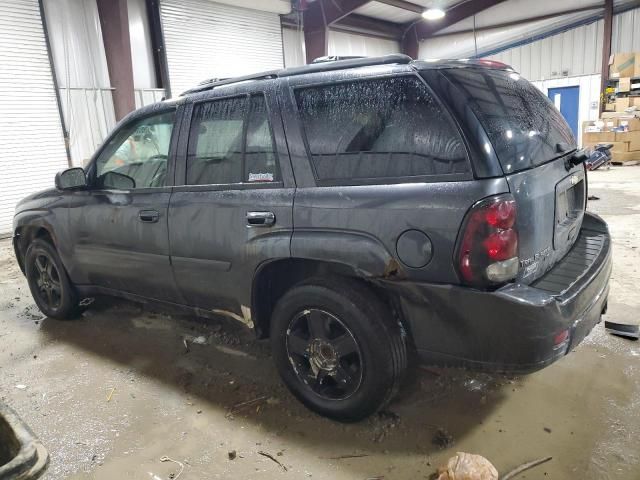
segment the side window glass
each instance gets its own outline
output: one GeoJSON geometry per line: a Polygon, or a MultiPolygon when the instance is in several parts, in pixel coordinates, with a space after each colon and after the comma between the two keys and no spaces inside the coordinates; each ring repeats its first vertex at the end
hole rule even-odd
{"type": "Polygon", "coordinates": [[[175,111],[147,117],[126,126],[112,139],[96,162],[96,183],[98,187],[123,189],[136,188],[163,187],[167,184],[166,178],[169,149],[175,118],[175,111]]]}
{"type": "Polygon", "coordinates": [[[218,100],[197,104],[194,109],[187,153],[187,184],[193,185],[271,182],[279,180],[279,173],[264,97],[259,96],[218,100]]]}
{"type": "Polygon", "coordinates": [[[425,85],[416,77],[398,77],[389,79],[369,80],[300,89],[296,91],[296,98],[317,179],[349,184],[349,180],[388,179],[435,175],[440,176],[467,172],[469,168],[463,142],[447,114],[431,95],[425,85]]]}

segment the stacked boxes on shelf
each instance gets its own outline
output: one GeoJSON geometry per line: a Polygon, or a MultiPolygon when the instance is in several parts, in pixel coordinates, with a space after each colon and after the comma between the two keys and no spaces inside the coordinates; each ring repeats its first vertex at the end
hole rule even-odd
{"type": "Polygon", "coordinates": [[[599,120],[583,122],[583,147],[593,147],[599,144],[611,144],[612,159],[613,163],[622,163],[630,161],[640,162],[640,53],[617,53],[612,56],[610,63],[609,82],[604,95],[604,111],[599,120]]]}
{"type": "Polygon", "coordinates": [[[612,56],[610,63],[609,82],[604,93],[605,111],[625,112],[628,109],[635,106],[640,111],[640,52],[632,52],[628,53],[617,53],[612,56]]]}

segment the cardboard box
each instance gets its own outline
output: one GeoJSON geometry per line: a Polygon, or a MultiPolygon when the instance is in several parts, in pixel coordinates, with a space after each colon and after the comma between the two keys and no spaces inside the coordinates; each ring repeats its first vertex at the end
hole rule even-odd
{"type": "Polygon", "coordinates": [[[630,92],[631,88],[631,78],[629,77],[622,77],[619,79],[618,86],[618,92],[624,92],[622,93],[630,92]]]}
{"type": "Polygon", "coordinates": [[[640,131],[631,131],[629,132],[619,132],[615,133],[615,143],[625,143],[629,145],[626,149],[621,151],[635,151],[640,150],[640,131]]]}
{"type": "Polygon", "coordinates": [[[640,131],[640,118],[632,118],[626,117],[628,118],[621,118],[617,119],[617,123],[619,127],[625,127],[626,125],[628,131],[640,131]]]}
{"type": "Polygon", "coordinates": [[[584,143],[595,143],[604,142],[609,143],[615,141],[615,132],[585,132],[582,139],[584,143]]]}
{"type": "Polygon", "coordinates": [[[613,57],[610,63],[610,78],[632,77],[636,75],[636,54],[632,52],[630,53],[617,53],[612,56],[613,57]]]}
{"type": "Polygon", "coordinates": [[[630,107],[630,101],[628,97],[623,97],[619,98],[616,98],[615,105],[615,111],[618,112],[624,112],[626,108],[630,107]]]}
{"type": "Polygon", "coordinates": [[[614,112],[615,110],[615,103],[613,102],[609,102],[604,105],[604,111],[610,112],[614,112]]]}
{"type": "Polygon", "coordinates": [[[615,162],[640,161],[640,152],[612,152],[612,161],[615,162]]]}
{"type": "Polygon", "coordinates": [[[633,106],[640,107],[640,97],[627,97],[629,98],[630,106],[633,106]]]}

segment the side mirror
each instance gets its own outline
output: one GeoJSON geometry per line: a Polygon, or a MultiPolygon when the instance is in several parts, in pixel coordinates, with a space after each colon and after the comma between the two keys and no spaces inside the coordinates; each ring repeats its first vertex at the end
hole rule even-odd
{"type": "Polygon", "coordinates": [[[131,177],[122,173],[114,171],[109,171],[101,176],[99,183],[102,188],[122,190],[127,190],[135,188],[135,180],[131,177]]]}
{"type": "Polygon", "coordinates": [[[56,188],[60,190],[69,190],[83,188],[87,186],[87,182],[86,175],[83,168],[77,167],[70,168],[56,174],[55,183],[56,188]]]}

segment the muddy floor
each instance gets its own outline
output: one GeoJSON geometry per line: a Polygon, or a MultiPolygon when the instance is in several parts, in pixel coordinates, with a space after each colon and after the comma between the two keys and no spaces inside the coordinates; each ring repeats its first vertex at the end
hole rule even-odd
{"type": "MultiPolygon", "coordinates": [[[[533,458],[552,456],[553,460],[517,478],[640,480],[640,343],[607,335],[602,324],[571,354],[545,370],[528,376],[511,378],[459,371],[419,370],[387,411],[359,424],[342,425],[316,416],[300,406],[282,386],[270,360],[268,343],[254,341],[249,332],[222,319],[203,319],[155,311],[130,303],[99,299],[78,321],[62,322],[43,317],[33,303],[25,281],[14,260],[9,239],[0,241],[0,398],[19,412],[49,449],[52,458],[46,479],[260,479],[426,479],[457,450],[487,456],[502,473],[533,458]]],[[[614,268],[607,319],[637,323],[639,309],[640,167],[622,167],[590,174],[590,193],[601,198],[588,206],[608,220],[614,240],[614,268]]]]}

